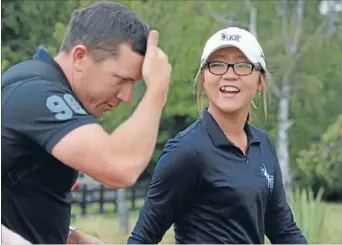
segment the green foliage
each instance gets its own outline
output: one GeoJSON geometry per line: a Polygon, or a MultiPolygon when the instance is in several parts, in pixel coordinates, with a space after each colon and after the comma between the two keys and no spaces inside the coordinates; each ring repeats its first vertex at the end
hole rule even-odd
{"type": "Polygon", "coordinates": [[[342,173],[342,113],[334,124],[330,125],[326,132],[322,136],[320,141],[312,144],[310,148],[299,152],[297,161],[300,178],[300,183],[304,186],[312,186],[317,190],[321,185],[326,189],[328,194],[341,193],[342,189],[342,182],[340,174],[342,173]]]}
{"type": "Polygon", "coordinates": [[[327,224],[325,224],[326,212],[326,207],[321,201],[322,199],[323,189],[320,189],[316,197],[314,196],[314,192],[310,189],[305,189],[295,188],[294,192],[290,195],[290,205],[294,214],[295,221],[310,244],[315,243],[324,243],[323,239],[324,231],[322,228],[327,224]]]}
{"type": "Polygon", "coordinates": [[[88,234],[99,239],[100,239],[100,237],[98,233],[96,232],[88,232],[88,234]]]}
{"type": "Polygon", "coordinates": [[[72,9],[76,7],[77,1],[67,0],[65,1],[25,1],[25,4],[21,1],[6,1],[1,5],[2,19],[2,41],[1,45],[2,51],[2,72],[10,66],[23,60],[31,58],[36,49],[39,44],[47,45],[54,54],[58,49],[63,33],[59,32],[58,34],[59,38],[56,39],[53,34],[58,23],[67,23],[69,19],[72,9]]]}
{"type": "MultiPolygon", "coordinates": [[[[337,34],[328,35],[323,31],[312,35],[325,18],[317,10],[319,0],[306,1],[300,44],[300,56],[293,74],[293,87],[291,93],[290,113],[295,122],[290,131],[290,151],[291,167],[295,173],[299,167],[300,177],[299,182],[316,188],[324,185],[326,194],[333,190],[342,192],[341,185],[336,176],[341,169],[338,157],[330,157],[331,152],[338,152],[337,148],[328,153],[329,160],[322,163],[316,153],[321,151],[322,146],[314,146],[308,151],[303,151],[299,157],[305,159],[297,166],[296,158],[301,150],[310,148],[310,144],[320,139],[326,129],[326,125],[332,124],[337,116],[341,112],[340,97],[342,93],[342,74],[341,63],[342,43],[337,34]],[[330,171],[326,178],[323,171],[330,171]]],[[[206,40],[216,31],[229,25],[225,18],[218,20],[211,15],[215,12],[226,16],[234,13],[237,22],[248,22],[248,14],[245,10],[244,1],[127,1],[115,1],[132,9],[154,28],[160,31],[160,46],[168,55],[173,68],[168,101],[163,113],[157,145],[149,170],[150,172],[166,141],[191,124],[198,116],[195,100],[193,81],[199,66],[200,56],[206,40]]],[[[86,7],[98,1],[92,0],[83,1],[68,0],[58,1],[7,1],[2,4],[2,71],[19,61],[31,58],[38,44],[44,44],[53,55],[57,53],[72,12],[76,7],[86,7]]],[[[282,75],[286,68],[293,63],[293,59],[285,54],[281,30],[282,25],[275,12],[278,1],[261,1],[250,1],[257,9],[257,35],[263,47],[269,69],[276,84],[280,84],[282,75]]],[[[277,133],[277,99],[271,91],[268,106],[268,114],[266,123],[261,99],[255,98],[257,108],[253,110],[253,124],[267,131],[275,141],[277,133]]],[[[104,114],[101,123],[108,132],[112,131],[132,114],[145,91],[144,84],[141,80],[136,88],[133,104],[123,105],[115,111],[104,114]]],[[[294,3],[289,0],[288,19],[290,20],[294,3]]]]}

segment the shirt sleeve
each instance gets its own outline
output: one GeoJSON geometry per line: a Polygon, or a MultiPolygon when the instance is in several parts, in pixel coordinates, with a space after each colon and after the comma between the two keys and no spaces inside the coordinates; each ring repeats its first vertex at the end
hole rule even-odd
{"type": "Polygon", "coordinates": [[[199,163],[199,158],[194,149],[189,145],[181,144],[172,140],[165,147],[158,161],[148,190],[144,205],[141,209],[136,225],[131,235],[128,240],[128,244],[156,244],[160,242],[166,232],[171,226],[182,211],[188,201],[187,200],[190,196],[191,191],[199,185],[200,178],[199,163]]]}
{"type": "Polygon", "coordinates": [[[274,186],[273,191],[269,200],[266,212],[265,227],[265,231],[266,235],[269,239],[272,244],[307,244],[308,242],[295,222],[293,214],[291,209],[287,201],[286,197],[286,193],[284,188],[282,174],[278,159],[276,153],[274,145],[269,138],[273,154],[273,159],[275,159],[275,167],[274,186]]]}
{"type": "Polygon", "coordinates": [[[98,123],[95,118],[88,114],[68,88],[59,83],[42,80],[30,80],[19,85],[7,96],[3,110],[3,117],[6,125],[9,129],[22,137],[33,141],[50,152],[55,144],[65,135],[74,129],[80,126],[91,123],[98,123]]]}

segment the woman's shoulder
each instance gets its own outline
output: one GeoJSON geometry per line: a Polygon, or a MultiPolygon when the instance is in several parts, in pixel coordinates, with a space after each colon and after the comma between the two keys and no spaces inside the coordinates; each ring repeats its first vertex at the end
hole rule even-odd
{"type": "Polygon", "coordinates": [[[205,136],[204,132],[201,125],[200,120],[196,120],[186,128],[179,132],[172,138],[166,143],[171,144],[186,146],[184,145],[195,147],[205,136]]]}
{"type": "Polygon", "coordinates": [[[274,154],[275,152],[275,145],[272,139],[269,134],[265,131],[252,124],[249,123],[249,128],[252,132],[255,136],[256,135],[259,140],[260,140],[261,144],[271,149],[274,154]]]}
{"type": "Polygon", "coordinates": [[[176,152],[179,154],[186,154],[189,156],[195,157],[198,156],[198,151],[201,140],[203,143],[203,138],[204,136],[200,121],[196,120],[186,128],[179,132],[172,138],[171,138],[166,142],[164,147],[163,152],[164,153],[172,151],[172,152],[176,152]]]}
{"type": "Polygon", "coordinates": [[[198,131],[200,130],[197,120],[188,127],[177,134],[166,142],[158,158],[158,161],[156,166],[156,170],[163,171],[167,170],[171,172],[174,171],[187,171],[190,167],[194,173],[201,171],[200,162],[201,156],[200,158],[198,147],[195,138],[199,135],[198,131]]]}
{"type": "Polygon", "coordinates": [[[263,130],[255,125],[250,123],[248,123],[249,127],[249,128],[252,132],[254,134],[262,141],[272,141],[272,140],[268,133],[264,130],[263,130]]]}

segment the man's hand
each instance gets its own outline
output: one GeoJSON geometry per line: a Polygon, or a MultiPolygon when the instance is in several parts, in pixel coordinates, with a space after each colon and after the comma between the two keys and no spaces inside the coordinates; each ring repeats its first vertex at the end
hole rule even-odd
{"type": "Polygon", "coordinates": [[[159,35],[157,31],[154,30],[149,33],[149,36],[147,42],[147,46],[146,53],[142,69],[142,75],[147,87],[147,92],[152,91],[153,96],[159,96],[166,102],[172,68],[168,61],[168,56],[158,47],[159,35]]]}
{"type": "Polygon", "coordinates": [[[67,240],[67,244],[103,244],[105,243],[95,237],[84,233],[79,230],[74,230],[70,235],[67,240]]]}

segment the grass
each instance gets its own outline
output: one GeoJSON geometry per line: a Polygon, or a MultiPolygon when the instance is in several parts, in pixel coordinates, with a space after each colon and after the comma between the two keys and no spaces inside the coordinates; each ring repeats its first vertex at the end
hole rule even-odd
{"type": "MultiPolygon", "coordinates": [[[[113,244],[119,244],[126,243],[128,238],[129,234],[124,235],[119,233],[119,221],[115,213],[109,213],[109,214],[90,216],[81,217],[77,217],[73,224],[74,225],[87,233],[95,236],[100,238],[103,242],[113,244]]],[[[136,211],[130,211],[130,230],[132,230],[138,217],[139,213],[136,209],[136,211]]],[[[163,241],[160,243],[174,243],[172,227],[164,237],[163,241]]]]}
{"type": "Polygon", "coordinates": [[[341,244],[342,242],[342,204],[329,204],[327,210],[327,215],[326,222],[324,222],[328,225],[326,227],[322,227],[322,229],[324,229],[326,236],[324,236],[320,242],[321,243],[328,243],[333,244],[333,243],[337,244],[337,243],[341,244]]]}
{"type": "MultiPolygon", "coordinates": [[[[78,217],[71,223],[86,232],[100,238],[104,243],[119,244],[126,243],[129,234],[124,235],[119,233],[119,222],[116,213],[112,212],[101,215],[93,215],[82,217],[78,217]]],[[[332,244],[342,243],[342,204],[326,203],[325,202],[326,208],[325,222],[326,226],[322,227],[324,236],[321,237],[319,243],[332,244]]],[[[172,226],[160,243],[163,244],[173,244],[174,242],[172,226]]],[[[130,231],[134,227],[139,214],[138,210],[130,212],[130,231]]],[[[92,211],[97,211],[99,208],[93,205],[88,209],[92,211]]],[[[104,209],[113,210],[113,205],[105,205],[104,209]]],[[[79,213],[79,208],[75,206],[73,209],[73,213],[79,213]]],[[[141,203],[137,203],[137,207],[141,207],[141,203]]]]}
{"type": "MultiPolygon", "coordinates": [[[[96,204],[87,204],[86,212],[91,214],[95,214],[99,212],[99,206],[96,202],[96,204]]],[[[103,205],[103,209],[105,213],[113,213],[115,209],[113,208],[115,208],[114,204],[110,203],[106,203],[103,205]]],[[[76,215],[82,214],[81,213],[81,207],[78,205],[73,205],[72,209],[72,213],[76,215]]],[[[135,202],[135,206],[138,207],[142,207],[143,205],[144,200],[138,200],[136,201],[135,202]]],[[[129,209],[132,205],[131,202],[127,200],[126,204],[129,209]]]]}

